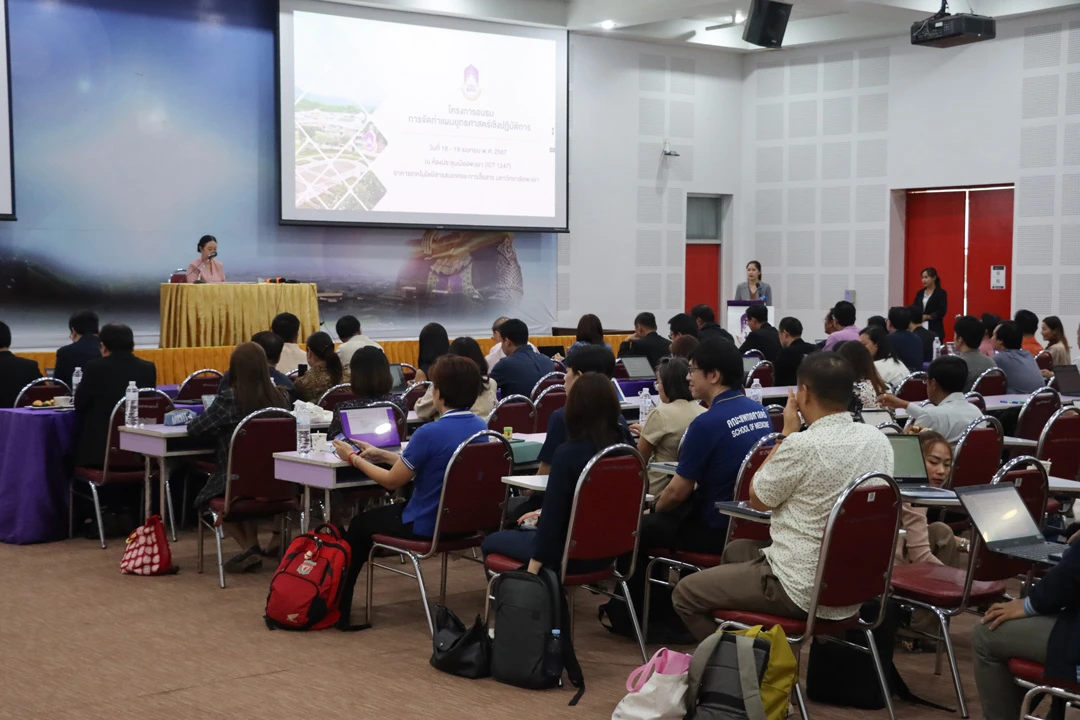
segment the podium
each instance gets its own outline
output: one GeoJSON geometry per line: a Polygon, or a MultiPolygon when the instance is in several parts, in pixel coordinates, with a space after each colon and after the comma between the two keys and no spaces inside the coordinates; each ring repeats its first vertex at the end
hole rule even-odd
{"type": "Polygon", "coordinates": [[[755,305],[762,305],[766,302],[760,299],[747,301],[737,300],[733,300],[727,301],[726,321],[725,326],[728,331],[734,336],[736,344],[740,345],[744,342],[749,330],[745,313],[747,307],[755,305]]]}

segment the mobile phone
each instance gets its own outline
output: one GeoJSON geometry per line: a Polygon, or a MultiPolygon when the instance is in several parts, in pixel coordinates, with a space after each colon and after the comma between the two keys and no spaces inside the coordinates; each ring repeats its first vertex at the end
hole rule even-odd
{"type": "Polygon", "coordinates": [[[347,444],[353,448],[357,452],[361,452],[361,449],[349,438],[343,434],[341,432],[335,436],[334,440],[343,442],[347,444]]]}
{"type": "Polygon", "coordinates": [[[298,364],[297,369],[297,377],[303,377],[306,373],[308,369],[308,364],[298,364]]]}

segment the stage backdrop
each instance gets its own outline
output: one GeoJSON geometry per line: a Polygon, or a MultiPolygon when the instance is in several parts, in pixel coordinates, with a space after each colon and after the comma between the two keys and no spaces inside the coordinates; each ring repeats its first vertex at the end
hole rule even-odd
{"type": "Polygon", "coordinates": [[[16,348],[53,348],[65,341],[69,312],[86,306],[98,310],[103,321],[118,320],[133,325],[139,345],[157,344],[159,283],[197,257],[196,240],[207,232],[218,237],[220,258],[231,282],[278,276],[318,282],[322,320],[330,325],[346,312],[360,316],[367,334],[387,338],[415,337],[426,321],[441,321],[452,334],[488,334],[491,321],[500,314],[520,316],[535,331],[549,331],[555,316],[555,235],[491,232],[466,233],[279,226],[274,64],[275,3],[264,0],[157,0],[151,4],[124,0],[9,0],[18,221],[0,224],[0,319],[12,326],[16,348]]]}

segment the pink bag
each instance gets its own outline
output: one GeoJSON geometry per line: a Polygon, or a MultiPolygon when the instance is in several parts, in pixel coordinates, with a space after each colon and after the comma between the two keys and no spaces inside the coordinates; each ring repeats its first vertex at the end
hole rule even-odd
{"type": "Polygon", "coordinates": [[[681,720],[686,713],[685,698],[688,688],[688,672],[692,656],[662,648],[653,655],[649,662],[631,672],[626,683],[628,693],[614,710],[612,720],[681,720]]]}

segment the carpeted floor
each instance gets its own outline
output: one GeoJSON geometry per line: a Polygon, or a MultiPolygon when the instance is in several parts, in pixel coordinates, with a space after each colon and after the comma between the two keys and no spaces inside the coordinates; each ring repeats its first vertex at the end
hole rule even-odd
{"type": "MultiPolygon", "coordinates": [[[[118,567],[124,540],[113,540],[105,551],[87,539],[26,547],[0,546],[0,719],[83,720],[246,718],[265,720],[304,718],[482,719],[607,718],[623,694],[626,675],[641,662],[634,643],[608,634],[594,619],[599,598],[578,594],[576,644],[589,689],[577,708],[567,708],[571,690],[527,691],[488,680],[471,681],[440,674],[427,663],[432,648],[414,581],[376,571],[374,628],[360,633],[267,631],[261,619],[273,562],[258,573],[228,577],[229,588],[218,589],[212,555],[207,556],[207,573],[196,574],[194,533],[187,532],[174,547],[174,560],[183,568],[177,576],[156,578],[120,576],[118,567]]],[[[933,676],[933,656],[897,652],[897,666],[913,691],[930,700],[955,708],[950,675],[933,676]]],[[[467,623],[482,607],[484,582],[481,565],[464,560],[450,562],[449,604],[467,623]]],[[[973,680],[970,635],[972,616],[957,619],[953,632],[973,718],[981,717],[973,680]]],[[[887,718],[887,711],[869,712],[811,704],[814,718],[887,718]]],[[[956,715],[900,703],[896,712],[902,720],[942,719],[956,715]]],[[[437,594],[438,564],[427,565],[429,587],[437,594]]],[[[357,587],[356,618],[362,619],[363,587],[357,587]]]]}

